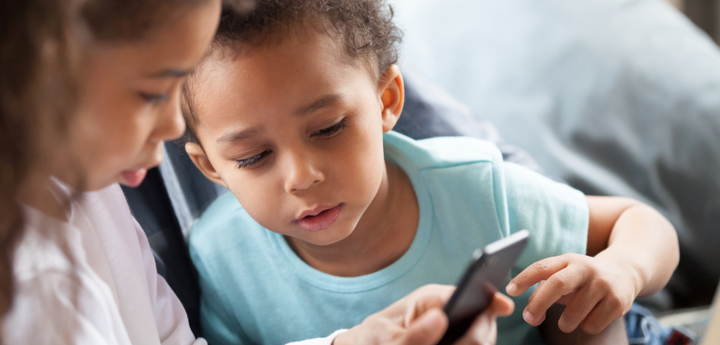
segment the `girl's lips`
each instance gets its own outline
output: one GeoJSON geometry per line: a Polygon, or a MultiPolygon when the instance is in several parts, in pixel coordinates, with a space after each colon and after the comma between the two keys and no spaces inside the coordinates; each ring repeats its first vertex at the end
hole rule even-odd
{"type": "Polygon", "coordinates": [[[314,232],[320,231],[325,229],[329,227],[333,224],[339,219],[341,212],[342,207],[342,203],[334,207],[323,211],[314,216],[310,215],[301,218],[294,221],[307,231],[314,232]]]}
{"type": "Polygon", "coordinates": [[[139,169],[137,170],[126,170],[121,173],[123,180],[123,182],[126,186],[134,188],[140,185],[144,179],[147,173],[147,169],[139,169]]]}

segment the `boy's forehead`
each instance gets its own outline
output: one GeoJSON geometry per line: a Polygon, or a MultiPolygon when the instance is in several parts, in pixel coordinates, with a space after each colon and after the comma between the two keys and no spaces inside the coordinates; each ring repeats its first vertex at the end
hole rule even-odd
{"type": "Polygon", "coordinates": [[[278,113],[289,115],[308,113],[326,106],[349,100],[360,88],[362,92],[375,92],[377,85],[376,77],[370,74],[365,64],[348,64],[342,57],[342,47],[329,36],[316,32],[313,37],[297,37],[265,46],[254,46],[243,50],[242,54],[233,56],[227,52],[210,54],[192,79],[195,107],[199,116],[198,125],[212,121],[216,128],[212,131],[215,137],[225,136],[227,129],[219,127],[231,124],[257,122],[276,117],[278,113]],[[207,116],[212,117],[219,121],[214,121],[207,116]]]}
{"type": "Polygon", "coordinates": [[[377,57],[372,55],[351,56],[346,48],[341,35],[316,25],[298,23],[290,26],[285,30],[277,30],[271,33],[264,39],[253,44],[236,42],[226,40],[214,43],[203,64],[207,62],[216,62],[222,65],[235,62],[246,62],[258,59],[274,63],[277,68],[281,68],[289,62],[303,63],[307,66],[319,62],[326,66],[336,65],[346,67],[363,68],[375,82],[379,78],[377,67],[377,57]]]}
{"type": "MultiPolygon", "coordinates": [[[[313,102],[297,108],[295,112],[290,115],[296,118],[301,118],[323,108],[332,106],[344,102],[344,96],[340,94],[329,94],[321,96],[313,102]]],[[[224,130],[222,135],[216,140],[216,143],[222,145],[247,139],[259,134],[265,129],[263,125],[258,125],[250,127],[229,128],[224,130]]]]}
{"type": "Polygon", "coordinates": [[[322,93],[330,93],[331,89],[342,88],[343,84],[365,78],[370,86],[377,87],[376,76],[370,73],[365,63],[348,63],[341,45],[337,44],[331,36],[316,32],[310,37],[292,35],[283,41],[267,45],[242,48],[225,47],[221,49],[243,49],[242,54],[234,56],[226,53],[211,54],[199,69],[195,89],[207,89],[202,94],[224,94],[238,98],[251,96],[254,103],[273,98],[291,99],[301,95],[314,96],[315,89],[322,93]]]}

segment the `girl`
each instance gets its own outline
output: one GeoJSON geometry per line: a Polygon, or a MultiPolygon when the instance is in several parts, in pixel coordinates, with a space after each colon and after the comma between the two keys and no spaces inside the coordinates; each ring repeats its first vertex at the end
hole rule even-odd
{"type": "MultiPolygon", "coordinates": [[[[160,163],[162,141],[180,136],[185,128],[179,111],[178,94],[183,78],[200,60],[213,35],[220,14],[220,0],[169,0],[148,2],[140,0],[95,0],[84,3],[25,0],[2,3],[1,60],[0,116],[2,148],[0,159],[1,210],[0,311],[4,316],[0,337],[3,344],[191,344],[204,344],[191,333],[182,306],[162,278],[158,277],[145,235],[132,218],[117,182],[137,187],[148,169],[160,163]],[[81,95],[73,108],[73,60],[72,37],[77,38],[74,15],[79,13],[92,36],[82,50],[81,95]]],[[[343,343],[376,342],[403,344],[430,344],[439,339],[447,323],[438,308],[448,299],[451,287],[430,286],[417,291],[347,332],[343,343]]],[[[481,316],[466,343],[493,336],[491,313],[481,316]]],[[[512,303],[498,299],[494,312],[507,314],[512,303]]],[[[308,343],[330,343],[334,336],[308,343]]]]}

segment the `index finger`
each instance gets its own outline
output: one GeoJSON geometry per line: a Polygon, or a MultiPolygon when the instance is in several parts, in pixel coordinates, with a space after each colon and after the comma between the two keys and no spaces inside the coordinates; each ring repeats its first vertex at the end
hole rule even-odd
{"type": "Polygon", "coordinates": [[[569,258],[565,255],[543,259],[532,264],[515,277],[506,287],[506,292],[511,296],[517,297],[523,293],[529,288],[542,280],[546,280],[555,273],[567,267],[569,262],[569,258]]]}

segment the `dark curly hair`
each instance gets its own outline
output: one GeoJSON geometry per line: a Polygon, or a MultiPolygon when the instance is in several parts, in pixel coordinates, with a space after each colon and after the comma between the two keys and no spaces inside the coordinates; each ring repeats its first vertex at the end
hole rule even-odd
{"type": "MultiPolygon", "coordinates": [[[[256,0],[253,10],[248,13],[242,13],[230,6],[223,6],[220,23],[209,56],[234,59],[243,54],[244,50],[268,44],[276,44],[300,27],[313,28],[341,42],[346,56],[350,62],[360,59],[370,64],[378,79],[387,68],[398,61],[399,45],[402,39],[402,33],[392,21],[394,15],[393,8],[383,0],[256,0]]],[[[180,142],[198,142],[195,132],[198,122],[197,110],[193,103],[194,84],[192,75],[183,86],[182,111],[187,124],[187,130],[180,142]]]]}

